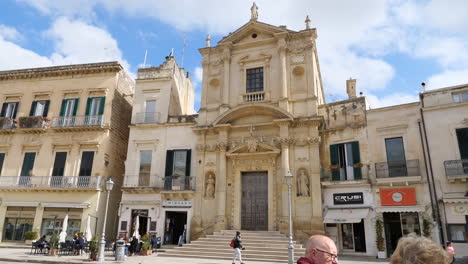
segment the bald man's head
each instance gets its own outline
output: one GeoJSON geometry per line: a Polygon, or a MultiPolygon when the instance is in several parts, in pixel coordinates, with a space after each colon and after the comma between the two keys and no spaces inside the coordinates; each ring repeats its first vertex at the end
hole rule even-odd
{"type": "Polygon", "coordinates": [[[321,235],[315,235],[310,237],[306,245],[306,252],[305,257],[309,259],[313,264],[318,263],[339,263],[335,261],[333,256],[337,256],[337,249],[335,244],[333,240],[328,237],[321,235]]]}

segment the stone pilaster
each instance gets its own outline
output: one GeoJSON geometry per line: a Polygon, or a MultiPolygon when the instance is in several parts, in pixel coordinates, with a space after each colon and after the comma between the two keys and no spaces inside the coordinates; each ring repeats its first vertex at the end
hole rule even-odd
{"type": "Polygon", "coordinates": [[[39,236],[40,234],[40,233],[42,222],[44,210],[44,207],[42,206],[37,206],[36,208],[33,225],[32,230],[33,231],[38,232],[39,236]]]}

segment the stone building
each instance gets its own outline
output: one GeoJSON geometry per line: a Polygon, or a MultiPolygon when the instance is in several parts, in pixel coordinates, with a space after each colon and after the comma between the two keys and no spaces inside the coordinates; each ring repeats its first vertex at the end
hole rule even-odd
{"type": "Polygon", "coordinates": [[[423,92],[420,96],[422,106],[421,115],[424,129],[423,136],[429,168],[431,189],[433,193],[432,200],[438,205],[436,214],[440,221],[439,225],[443,227],[443,241],[452,241],[458,256],[468,256],[468,186],[467,182],[468,176],[468,85],[466,84],[423,92]]]}
{"type": "Polygon", "coordinates": [[[80,231],[85,232],[89,221],[93,235],[101,231],[103,219],[106,194],[103,184],[107,177],[112,177],[115,183],[110,199],[107,232],[109,239],[114,233],[125,159],[131,108],[131,96],[134,84],[117,62],[97,63],[18,70],[0,71],[0,102],[2,106],[0,121],[0,240],[5,241],[13,241],[24,240],[24,233],[31,230],[48,237],[61,231],[64,218],[68,215],[67,239],[71,239],[74,232],[80,231]]]}
{"type": "Polygon", "coordinates": [[[195,135],[191,128],[196,125],[196,116],[193,109],[194,97],[194,90],[188,74],[184,69],[179,68],[174,57],[168,56],[163,64],[158,67],[139,69],[135,91],[125,176],[122,198],[119,211],[120,219],[118,230],[120,236],[127,238],[134,235],[157,234],[164,239],[163,243],[176,244],[186,228],[187,239],[190,240],[193,199],[195,189],[195,172],[198,164],[193,157],[197,157],[195,135]]]}

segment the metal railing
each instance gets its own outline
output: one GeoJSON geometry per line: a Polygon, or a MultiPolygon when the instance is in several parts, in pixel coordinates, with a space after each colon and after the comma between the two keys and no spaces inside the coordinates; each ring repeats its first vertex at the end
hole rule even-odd
{"type": "Polygon", "coordinates": [[[164,190],[169,191],[178,191],[191,190],[195,190],[195,177],[191,176],[166,176],[164,179],[164,190]]]}
{"type": "Polygon", "coordinates": [[[247,93],[243,94],[243,101],[246,102],[253,102],[264,101],[265,99],[265,92],[263,91],[259,92],[257,92],[247,93]]]}
{"type": "Polygon", "coordinates": [[[0,117],[0,129],[14,129],[16,128],[15,121],[12,119],[4,117],[0,117]]]}
{"type": "Polygon", "coordinates": [[[363,180],[368,179],[368,165],[361,166],[349,166],[342,168],[337,167],[335,168],[321,168],[321,181],[344,181],[359,180],[363,180]]]}
{"type": "Polygon", "coordinates": [[[419,164],[419,160],[403,160],[399,161],[392,161],[375,163],[376,178],[400,177],[415,176],[421,176],[420,171],[419,164]]]}
{"type": "Polygon", "coordinates": [[[123,187],[136,187],[134,188],[143,187],[162,188],[163,186],[163,182],[162,177],[146,174],[142,174],[138,175],[125,175],[124,180],[123,187]]]}
{"type": "Polygon", "coordinates": [[[24,117],[20,117],[18,121],[19,125],[19,128],[46,128],[48,119],[44,117],[40,116],[26,116],[24,117]]]}
{"type": "Polygon", "coordinates": [[[89,115],[85,116],[71,116],[55,117],[53,118],[51,123],[51,127],[55,128],[72,127],[78,127],[99,126],[103,126],[104,124],[104,116],[102,115],[89,115]]]}
{"type": "Polygon", "coordinates": [[[52,189],[56,188],[77,189],[96,189],[101,187],[102,176],[0,176],[0,188],[29,188],[27,189],[44,188],[52,189]]]}
{"type": "Polygon", "coordinates": [[[468,176],[468,159],[465,159],[461,160],[448,160],[444,161],[445,172],[447,177],[466,176],[468,176]]]}
{"type": "Polygon", "coordinates": [[[158,112],[139,112],[141,113],[136,113],[133,118],[133,124],[146,124],[159,123],[160,121],[160,113],[158,112]]]}
{"type": "Polygon", "coordinates": [[[195,177],[191,176],[172,176],[160,177],[151,175],[141,174],[139,175],[125,175],[124,180],[123,187],[130,188],[146,188],[144,187],[153,188],[169,191],[176,191],[195,190],[195,177]]]}

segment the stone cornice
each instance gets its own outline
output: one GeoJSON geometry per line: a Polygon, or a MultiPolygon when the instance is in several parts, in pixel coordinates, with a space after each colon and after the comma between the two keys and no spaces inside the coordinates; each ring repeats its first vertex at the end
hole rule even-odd
{"type": "Polygon", "coordinates": [[[59,66],[36,68],[13,70],[4,71],[0,71],[0,81],[7,80],[27,79],[31,79],[47,77],[52,77],[72,75],[79,74],[93,74],[97,73],[118,72],[122,70],[123,68],[119,63],[114,61],[115,62],[106,62],[98,63],[82,64],[59,66]]]}

